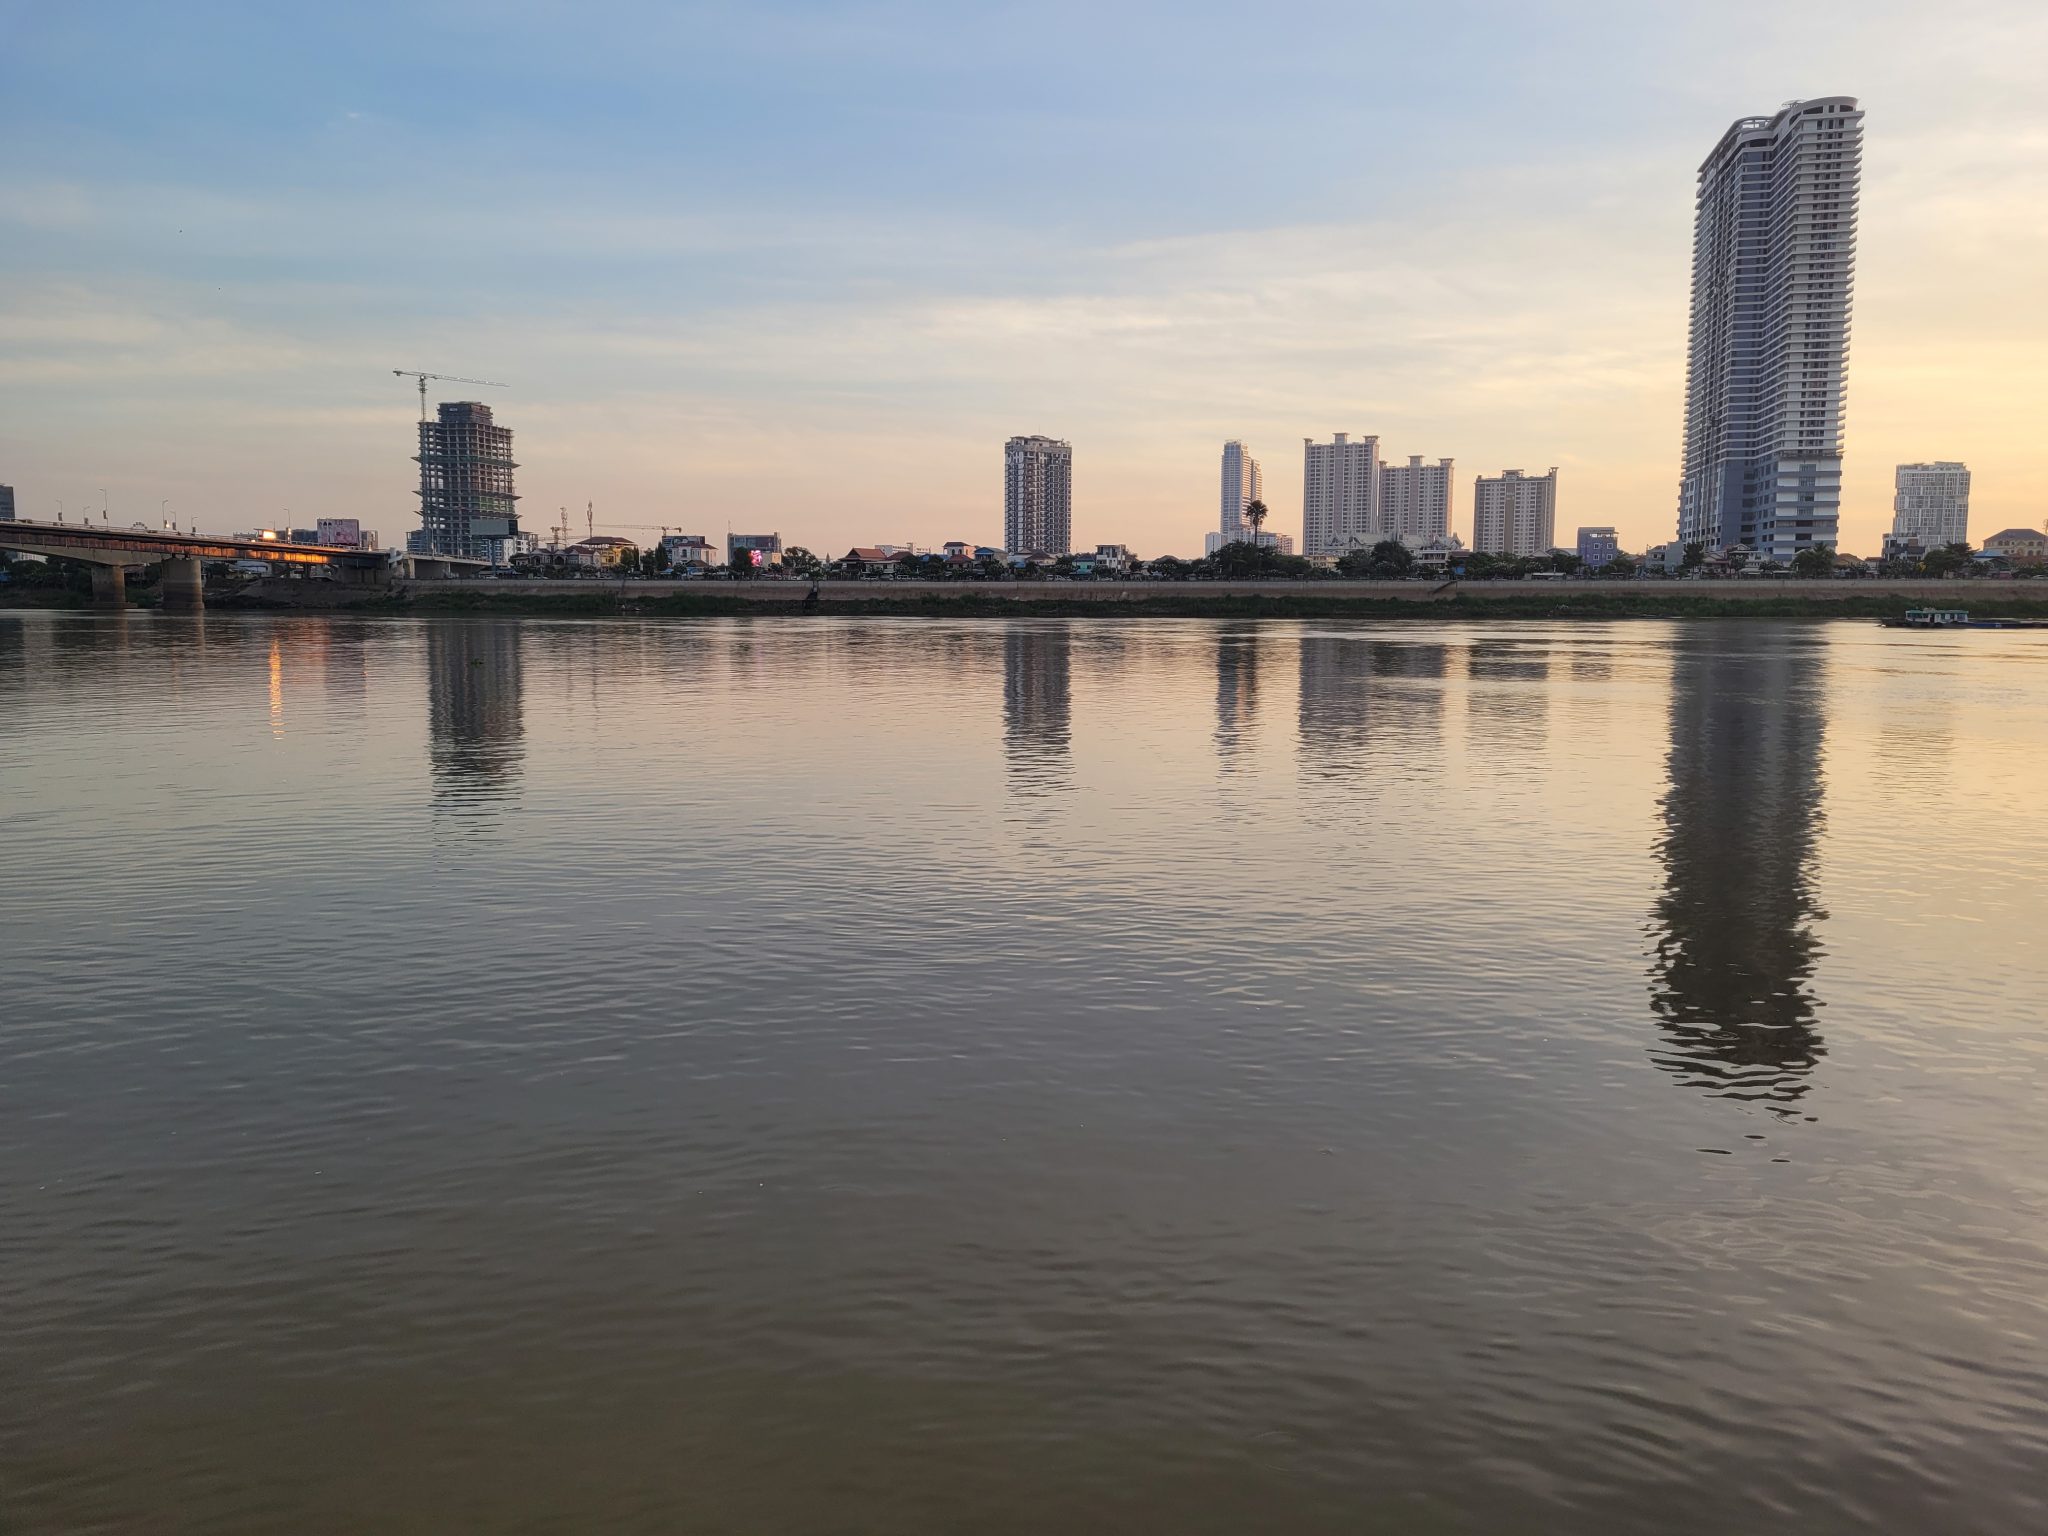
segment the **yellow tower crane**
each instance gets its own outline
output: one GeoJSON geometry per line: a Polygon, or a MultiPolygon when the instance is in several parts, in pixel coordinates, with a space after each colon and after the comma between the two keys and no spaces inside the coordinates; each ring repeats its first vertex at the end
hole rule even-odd
{"type": "Polygon", "coordinates": [[[427,384],[429,380],[481,385],[492,387],[511,387],[500,382],[454,376],[449,376],[411,370],[393,369],[394,376],[417,378],[420,401],[420,419],[423,424],[427,419],[427,384]]]}

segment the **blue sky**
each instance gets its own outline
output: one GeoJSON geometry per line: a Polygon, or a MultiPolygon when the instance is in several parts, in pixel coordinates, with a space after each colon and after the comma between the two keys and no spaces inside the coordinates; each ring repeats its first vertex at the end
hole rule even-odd
{"type": "Polygon", "coordinates": [[[1518,5],[845,5],[0,3],[0,470],[31,516],[107,498],[132,519],[170,503],[209,527],[353,514],[396,536],[411,523],[409,367],[509,381],[483,393],[517,433],[527,525],[595,500],[600,527],[775,528],[810,546],[998,535],[1002,438],[1041,430],[1074,440],[1078,538],[1189,551],[1213,517],[1218,445],[1240,435],[1265,462],[1277,527],[1299,527],[1300,438],[1376,431],[1386,452],[1458,459],[1463,530],[1472,473],[1561,466],[1560,524],[1616,522],[1631,545],[1669,536],[1676,478],[1692,170],[1730,120],[1803,94],[1857,93],[1870,111],[1850,402],[1847,546],[1874,546],[1898,460],[1962,456],[1977,470],[1977,532],[2048,517],[2041,374],[2048,210],[2048,22],[2038,5],[1518,5]]]}

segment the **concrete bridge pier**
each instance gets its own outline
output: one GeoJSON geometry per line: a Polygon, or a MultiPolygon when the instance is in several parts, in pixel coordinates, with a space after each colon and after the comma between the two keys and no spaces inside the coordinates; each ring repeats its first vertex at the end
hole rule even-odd
{"type": "Polygon", "coordinates": [[[163,565],[160,591],[163,607],[168,611],[195,612],[203,611],[203,563],[198,557],[173,558],[163,565]]]}
{"type": "Polygon", "coordinates": [[[123,609],[126,603],[125,584],[125,568],[117,564],[94,564],[90,567],[94,607],[99,608],[123,609]]]}

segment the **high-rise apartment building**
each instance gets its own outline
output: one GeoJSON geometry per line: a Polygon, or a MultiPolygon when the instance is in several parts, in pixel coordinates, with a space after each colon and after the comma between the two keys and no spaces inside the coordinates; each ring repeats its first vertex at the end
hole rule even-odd
{"type": "Polygon", "coordinates": [[[495,543],[518,533],[510,429],[494,424],[491,408],[478,402],[445,402],[438,406],[437,419],[419,423],[421,527],[406,540],[409,552],[489,559],[495,543]]]}
{"type": "Polygon", "coordinates": [[[1221,496],[1219,530],[1222,543],[1242,541],[1248,537],[1248,529],[1242,514],[1251,501],[1263,499],[1262,474],[1258,461],[1250,456],[1241,442],[1232,439],[1223,446],[1221,469],[1221,496]]]}
{"type": "Polygon", "coordinates": [[[1354,549],[1369,548],[1379,537],[1380,462],[1378,437],[1370,435],[1351,442],[1347,433],[1337,433],[1328,445],[1304,438],[1303,554],[1310,556],[1340,556],[1354,549]]]}
{"type": "Polygon", "coordinates": [[[16,520],[15,491],[11,485],[0,485],[0,520],[16,520]]]}
{"type": "Polygon", "coordinates": [[[1389,464],[1382,466],[1376,524],[1377,538],[1402,539],[1415,546],[1448,535],[1453,460],[1446,458],[1433,465],[1425,464],[1421,455],[1413,455],[1405,466],[1389,464]]]}
{"type": "Polygon", "coordinates": [[[1684,453],[1679,501],[1679,540],[1720,548],[1741,544],[1762,558],[1784,561],[1811,544],[1837,544],[1843,444],[1843,413],[1863,114],[1854,98],[1839,96],[1789,103],[1773,117],[1742,118],[1731,126],[1698,171],[1684,453]]]}
{"type": "Polygon", "coordinates": [[[1548,553],[1554,546],[1557,470],[1555,466],[1543,477],[1529,477],[1519,470],[1508,470],[1498,477],[1476,477],[1472,547],[1476,552],[1517,556],[1536,556],[1548,553]]]}
{"type": "Polygon", "coordinates": [[[1006,442],[1004,547],[1012,554],[1065,554],[1071,552],[1071,498],[1072,448],[1068,442],[1035,435],[1014,437],[1006,442]]]}
{"type": "Polygon", "coordinates": [[[1898,465],[1895,470],[1894,523],[1887,543],[1917,543],[1924,549],[1935,549],[1951,543],[1967,543],[1970,476],[1967,466],[1959,462],[1941,462],[1898,465]]]}

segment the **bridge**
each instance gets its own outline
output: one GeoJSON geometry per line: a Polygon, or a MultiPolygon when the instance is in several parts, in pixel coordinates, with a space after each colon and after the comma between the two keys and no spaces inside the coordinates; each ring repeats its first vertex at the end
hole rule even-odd
{"type": "Polygon", "coordinates": [[[116,607],[124,604],[126,573],[132,567],[163,564],[161,595],[166,607],[194,611],[203,607],[203,562],[254,559],[273,564],[332,567],[338,579],[352,585],[384,585],[396,574],[423,579],[444,579],[490,571],[490,562],[462,557],[417,555],[291,542],[273,537],[247,537],[94,525],[0,520],[0,550],[79,561],[91,567],[95,604],[116,607]]]}

